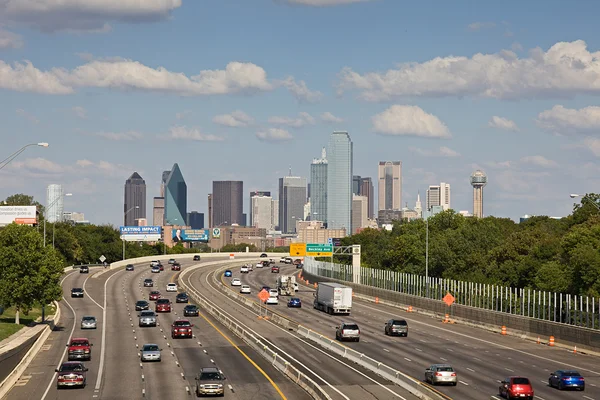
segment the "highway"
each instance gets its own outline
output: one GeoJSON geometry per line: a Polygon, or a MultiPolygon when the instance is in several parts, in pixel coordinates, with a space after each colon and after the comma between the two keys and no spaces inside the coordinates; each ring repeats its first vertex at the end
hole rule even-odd
{"type": "MultiPolygon", "coordinates": [[[[466,399],[486,399],[497,394],[499,382],[507,376],[518,375],[529,377],[533,384],[537,398],[542,400],[567,399],[600,400],[600,361],[597,357],[537,344],[510,336],[506,336],[458,324],[444,324],[438,320],[389,306],[362,301],[354,298],[352,316],[332,316],[312,308],[314,288],[301,285],[297,297],[301,298],[303,305],[302,309],[287,308],[284,296],[278,305],[269,308],[333,339],[335,335],[335,328],[341,320],[357,322],[361,330],[361,341],[357,343],[345,343],[350,347],[414,377],[422,379],[425,368],[432,363],[451,363],[457,371],[459,382],[457,386],[436,386],[436,389],[457,400],[466,399]],[[576,369],[586,378],[586,391],[562,391],[546,386],[549,373],[557,369],[576,369]],[[384,323],[391,318],[404,318],[409,324],[409,337],[388,337],[383,334],[384,323]]],[[[233,276],[241,279],[243,283],[251,286],[254,294],[264,285],[274,287],[278,274],[270,272],[270,268],[256,269],[248,274],[239,274],[239,268],[232,268],[233,276]]],[[[298,272],[293,265],[280,264],[282,274],[289,274],[298,272]]],[[[224,284],[228,285],[229,278],[220,278],[224,284]]]]}
{"type": "MultiPolygon", "coordinates": [[[[79,399],[86,398],[111,399],[136,398],[155,399],[189,399],[195,388],[195,376],[202,367],[218,366],[227,378],[225,382],[225,399],[310,399],[309,395],[279,372],[267,361],[208,315],[191,318],[195,337],[191,339],[170,339],[170,324],[181,315],[184,304],[175,304],[176,293],[165,292],[166,284],[176,280],[178,272],[171,271],[166,259],[160,258],[166,269],[159,274],[152,274],[148,264],[136,265],[135,271],[114,270],[100,271],[93,268],[89,274],[81,274],[76,270],[66,275],[63,282],[65,297],[60,303],[62,315],[60,324],[24,373],[23,377],[5,398],[12,400],[39,399],[79,399]],[[70,337],[87,337],[93,344],[91,361],[85,363],[89,369],[86,389],[57,389],[54,370],[66,357],[66,345],[70,337]],[[139,328],[134,304],[139,299],[148,299],[149,288],[143,287],[142,281],[149,277],[155,280],[155,289],[160,290],[163,296],[172,300],[174,309],[172,313],[160,313],[158,319],[159,327],[139,328]],[[138,349],[145,343],[157,343],[162,349],[162,362],[140,364],[138,349]],[[81,331],[80,320],[84,314],[98,317],[98,329],[81,331]],[[71,287],[84,287],[85,298],[70,298],[71,287]],[[104,374],[99,375],[101,367],[104,374]]],[[[199,262],[192,262],[190,254],[190,260],[181,263],[183,268],[199,262]]]]}
{"type": "MultiPolygon", "coordinates": [[[[347,400],[360,399],[415,399],[416,397],[404,389],[394,385],[369,371],[324,350],[296,334],[264,320],[258,318],[257,314],[224,294],[218,288],[213,286],[213,275],[218,266],[198,270],[185,276],[186,283],[192,285],[210,300],[219,305],[232,316],[251,329],[259,332],[272,349],[276,349],[292,364],[320,385],[333,400],[343,399],[347,400]]],[[[243,261],[231,268],[239,274],[239,267],[243,261]]],[[[256,288],[251,296],[255,296],[258,292],[256,288]]],[[[257,274],[256,269],[248,275],[257,274]]],[[[243,273],[242,280],[247,279],[243,273]]]]}

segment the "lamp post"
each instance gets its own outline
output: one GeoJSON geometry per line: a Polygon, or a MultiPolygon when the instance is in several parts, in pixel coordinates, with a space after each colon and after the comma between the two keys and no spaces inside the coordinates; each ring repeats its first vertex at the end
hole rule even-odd
{"type": "MultiPolygon", "coordinates": [[[[46,211],[47,211],[53,206],[57,203],[57,201],[65,197],[69,197],[72,196],[72,193],[68,193],[56,198],[54,201],[47,206],[46,211]]],[[[47,215],[45,215],[44,218],[44,236],[43,245],[45,248],[46,244],[46,225],[47,215]]],[[[54,247],[55,238],[54,231],[55,233],[54,225],[56,221],[53,224],[53,249],[54,247]]]]}
{"type": "Polygon", "coordinates": [[[8,165],[8,164],[29,147],[34,146],[38,146],[48,148],[49,144],[45,142],[41,142],[39,143],[34,143],[28,144],[24,146],[15,152],[10,155],[5,159],[1,161],[0,162],[0,169],[2,169],[8,165]]]}
{"type": "Polygon", "coordinates": [[[570,198],[573,198],[582,197],[582,202],[585,201],[589,201],[587,202],[595,206],[598,211],[600,211],[600,205],[596,202],[590,199],[589,197],[583,196],[579,194],[570,194],[570,198]]]}
{"type": "MultiPolygon", "coordinates": [[[[127,214],[135,209],[139,209],[141,207],[137,206],[133,206],[135,207],[132,207],[124,213],[124,220],[127,215],[127,214]]],[[[122,259],[125,260],[125,241],[124,239],[122,240],[123,244],[123,254],[122,259]]]]}
{"type": "Polygon", "coordinates": [[[429,291],[428,272],[428,250],[429,246],[428,245],[429,239],[429,235],[428,220],[429,216],[428,214],[425,220],[426,220],[426,252],[425,277],[426,293],[426,297],[429,297],[429,291]]]}

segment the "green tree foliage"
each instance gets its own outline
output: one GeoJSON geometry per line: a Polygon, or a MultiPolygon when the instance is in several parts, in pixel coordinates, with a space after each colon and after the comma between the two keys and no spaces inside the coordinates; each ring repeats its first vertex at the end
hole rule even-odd
{"type": "Polygon", "coordinates": [[[256,246],[251,244],[242,243],[234,245],[230,244],[226,245],[221,248],[221,252],[244,252],[246,251],[246,247],[248,247],[249,251],[252,252],[257,252],[258,250],[256,246]]]}

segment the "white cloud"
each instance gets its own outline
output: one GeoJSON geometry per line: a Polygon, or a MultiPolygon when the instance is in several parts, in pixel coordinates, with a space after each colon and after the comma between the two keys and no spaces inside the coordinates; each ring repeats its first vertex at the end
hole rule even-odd
{"type": "Polygon", "coordinates": [[[338,117],[337,117],[330,112],[326,112],[322,114],[321,115],[321,119],[323,122],[330,123],[339,123],[343,122],[343,119],[338,117]]]}
{"type": "Polygon", "coordinates": [[[23,41],[21,36],[12,32],[10,32],[0,28],[0,49],[15,49],[23,47],[23,41]]]}
{"type": "Polygon", "coordinates": [[[563,97],[571,97],[577,94],[600,94],[600,52],[589,52],[585,41],[580,40],[572,42],[558,42],[545,52],[539,48],[531,50],[528,58],[519,58],[514,52],[506,50],[492,54],[476,54],[470,58],[457,56],[438,57],[422,63],[404,63],[395,68],[382,73],[374,72],[360,74],[347,67],[340,72],[338,92],[357,90],[363,99],[371,101],[381,101],[403,96],[441,97],[448,96],[475,96],[502,99],[563,97]]]}
{"type": "Polygon", "coordinates": [[[284,129],[274,128],[269,128],[269,129],[257,132],[256,136],[259,140],[264,141],[278,142],[291,140],[293,137],[288,131],[284,129]]]}
{"type": "Polygon", "coordinates": [[[84,107],[78,106],[72,107],[72,111],[78,118],[82,119],[86,119],[87,117],[87,111],[84,107]]]}
{"type": "Polygon", "coordinates": [[[109,22],[152,22],[166,19],[170,17],[171,12],[181,6],[181,0],[84,0],[2,0],[0,4],[0,14],[4,20],[33,27],[45,32],[67,31],[72,32],[101,32],[110,30],[109,22]]]}
{"type": "Polygon", "coordinates": [[[460,153],[456,152],[456,151],[445,146],[443,146],[437,149],[425,149],[414,147],[409,147],[410,151],[422,156],[429,157],[461,157],[460,153]]]}
{"type": "Polygon", "coordinates": [[[540,155],[536,155],[532,156],[527,156],[520,159],[521,162],[525,164],[529,164],[545,168],[553,168],[558,166],[558,165],[555,161],[551,160],[548,159],[540,155]]]}
{"type": "Polygon", "coordinates": [[[294,118],[279,116],[270,117],[268,120],[269,123],[275,125],[283,125],[295,128],[300,128],[306,125],[313,125],[315,122],[314,118],[308,113],[304,112],[300,112],[298,117],[294,118]]]}
{"type": "Polygon", "coordinates": [[[32,114],[28,112],[23,109],[17,109],[16,112],[16,114],[26,119],[35,124],[37,124],[40,122],[38,118],[32,114]]]}
{"type": "Polygon", "coordinates": [[[488,123],[489,126],[493,128],[515,132],[520,130],[519,129],[515,122],[509,119],[497,116],[493,116],[489,122],[488,123]]]}
{"type": "Polygon", "coordinates": [[[29,61],[22,63],[15,63],[11,66],[0,59],[0,89],[6,89],[21,92],[32,92],[46,94],[69,94],[74,92],[73,88],[63,84],[53,72],[43,72],[34,67],[29,61]]]}
{"type": "Polygon", "coordinates": [[[316,102],[322,98],[322,93],[318,91],[311,91],[307,86],[305,82],[301,80],[297,82],[294,77],[289,77],[284,80],[277,82],[282,86],[288,89],[296,99],[300,102],[307,103],[311,103],[316,102]]]}
{"type": "Polygon", "coordinates": [[[356,3],[374,1],[372,0],[284,0],[291,4],[311,6],[318,7],[333,6],[351,4],[356,3]]]}
{"type": "Polygon", "coordinates": [[[99,132],[93,134],[95,135],[109,140],[116,141],[129,141],[138,140],[143,138],[143,134],[139,132],[133,131],[129,131],[125,132],[99,132]]]}
{"type": "Polygon", "coordinates": [[[411,136],[415,136],[433,138],[450,138],[451,134],[446,125],[435,116],[426,112],[417,106],[397,105],[393,105],[381,113],[372,117],[373,128],[375,132],[386,135],[411,136]]]}
{"type": "Polygon", "coordinates": [[[242,111],[237,110],[228,114],[224,114],[215,116],[212,121],[217,124],[226,126],[231,127],[246,127],[254,123],[254,119],[242,111]]]}
{"type": "Polygon", "coordinates": [[[468,25],[468,29],[471,31],[479,31],[483,29],[490,28],[494,28],[497,24],[493,22],[475,22],[468,25]]]}
{"type": "Polygon", "coordinates": [[[579,133],[586,133],[597,132],[600,128],[600,107],[596,106],[591,106],[580,109],[568,109],[561,105],[555,105],[552,109],[541,112],[536,119],[536,124],[543,129],[553,132],[567,135],[579,133]]]}
{"type": "Polygon", "coordinates": [[[224,138],[215,135],[203,133],[199,128],[190,128],[183,126],[174,126],[169,129],[169,133],[163,137],[167,139],[178,140],[208,141],[212,142],[215,141],[223,141],[224,138]]]}
{"type": "MultiPolygon", "coordinates": [[[[494,169],[507,169],[513,167],[513,162],[506,160],[508,161],[504,161],[498,162],[490,161],[485,163],[486,167],[488,167],[494,169]]],[[[478,167],[477,167],[473,169],[482,169],[478,167]]]]}

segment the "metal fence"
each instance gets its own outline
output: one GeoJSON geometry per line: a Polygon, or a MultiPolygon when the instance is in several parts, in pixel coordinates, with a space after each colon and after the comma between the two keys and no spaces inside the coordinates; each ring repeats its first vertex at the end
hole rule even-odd
{"type": "Polygon", "coordinates": [[[598,330],[600,329],[600,299],[592,297],[494,285],[431,277],[426,278],[420,275],[363,267],[359,267],[358,280],[353,278],[353,266],[317,261],[311,257],[305,257],[304,270],[311,274],[402,293],[435,300],[442,300],[447,293],[451,293],[455,300],[455,304],[559,323],[598,330]]]}

